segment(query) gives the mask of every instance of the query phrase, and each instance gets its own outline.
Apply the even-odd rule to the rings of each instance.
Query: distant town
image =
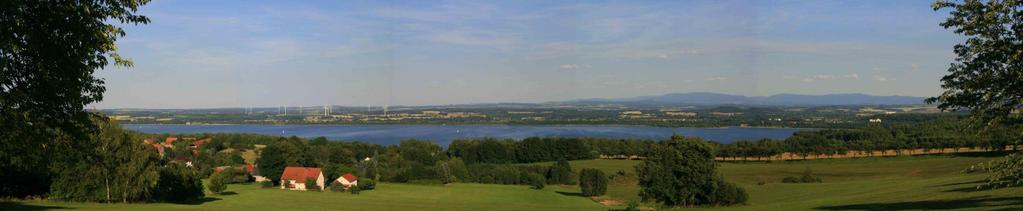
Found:
[[[678,127],[812,127],[821,128],[865,126],[870,124],[905,123],[916,122],[945,115],[958,115],[954,113],[941,113],[936,107],[924,105],[852,106],[759,106],[737,105],[667,106],[633,106],[617,104],[597,104],[593,105],[571,104],[480,104],[476,105],[432,106],[375,106],[360,107],[338,106],[285,106],[273,108],[164,109],[111,109],[100,110],[118,122],[136,124],[362,124],[621,124]]]

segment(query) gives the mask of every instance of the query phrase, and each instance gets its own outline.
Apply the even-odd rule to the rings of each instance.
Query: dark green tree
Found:
[[[587,196],[597,196],[604,195],[607,190],[608,179],[604,172],[597,169],[585,168],[580,171],[579,184],[581,191],[582,195]]]
[[[554,164],[549,170],[547,174],[547,184],[566,184],[570,183],[572,175],[571,174],[572,172],[571,167],[567,160],[563,158],[554,163]]]
[[[121,57],[116,51],[115,39],[125,35],[121,24],[146,24],[149,19],[136,13],[139,7],[145,4],[148,0],[87,0],[64,3],[28,0],[0,0],[0,80],[0,132],[0,169],[4,169],[0,177],[0,197],[20,197],[43,194],[50,189],[51,162],[66,158],[59,155],[68,150],[94,147],[75,141],[85,139],[95,127],[85,106],[102,100],[104,91],[103,80],[93,75],[96,70],[106,67],[111,59],[118,65],[130,66],[131,62]]]
[[[954,50],[956,57],[948,69],[949,74],[941,79],[944,92],[939,96],[926,99],[928,103],[939,103],[938,107],[944,110],[969,110],[974,118],[980,120],[988,126],[1002,123],[1019,124],[1023,107],[1023,40],[1023,1],[1009,0],[994,0],[984,1],[978,0],[950,1],[938,0],[933,5],[934,11],[949,9],[949,17],[939,25],[966,37],[966,42],[955,45]],[[994,171],[987,185],[996,187],[1005,184],[1023,184],[1023,159],[1018,159],[1019,155],[1014,155],[1001,162],[993,162],[986,168]]]
[[[211,177],[208,184],[207,188],[210,192],[215,194],[219,194],[226,190],[228,181],[230,176],[228,173],[222,172],[220,173],[214,173]]]
[[[275,183],[279,182],[287,163],[284,152],[277,143],[269,145],[263,149],[257,162],[259,170],[262,176],[266,177]]]
[[[654,201],[670,207],[677,206],[691,206],[709,204],[723,205],[745,203],[745,197],[741,199],[729,198],[719,198],[718,191],[729,191],[729,193],[737,193],[741,190],[726,190],[722,188],[734,189],[739,187],[728,183],[730,185],[721,185],[725,183],[716,172],[716,165],[714,161],[714,150],[711,144],[698,138],[690,138],[675,135],[671,140],[663,141],[652,147],[646,159],[636,167],[640,188],[640,197],[645,201]]]
[[[195,201],[200,199],[204,196],[202,180],[195,171],[181,164],[175,163],[170,163],[160,169],[160,176],[155,188],[154,199],[158,201],[183,202]]]
[[[115,123],[98,118],[94,124],[100,128],[86,139],[78,140],[80,144],[94,147],[67,151],[57,156],[66,158],[53,163],[57,177],[52,186],[50,196],[55,199],[61,199],[78,201],[133,202],[150,200],[153,191],[160,176],[158,159],[155,150],[145,145],[139,144],[130,134]]]
[[[955,59],[948,69],[949,74],[943,77],[941,81],[944,92],[939,96],[926,99],[930,103],[939,103],[938,107],[945,110],[953,110],[966,109],[971,111],[973,115],[989,123],[1012,118],[1017,120],[1020,116],[1019,110],[1023,107],[1023,70],[1023,35],[1021,31],[1023,27],[1023,1],[1005,0],[997,0],[983,1],[979,0],[953,1],[939,0],[932,5],[935,10],[950,9],[948,18],[940,25],[966,37],[966,42],[954,46]]]

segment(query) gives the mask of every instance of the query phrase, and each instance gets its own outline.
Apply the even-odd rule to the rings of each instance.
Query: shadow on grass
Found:
[[[575,192],[571,192],[555,191],[556,193],[567,196],[583,197],[587,197],[579,193]]]
[[[166,203],[170,203],[173,204],[192,205],[200,205],[209,202],[217,201],[221,200],[220,198],[210,197],[204,197],[201,199],[194,200],[180,201],[171,201]]]
[[[73,208],[56,206],[36,205],[31,205],[25,204],[18,202],[0,202],[0,210],[30,210],[28,211],[35,210],[45,210],[68,209],[75,209]]]
[[[227,192],[222,192],[216,195],[227,196],[232,195],[236,195],[239,193],[232,191],[225,191]]]
[[[1007,151],[1003,151],[981,152],[970,152],[958,153],[948,154],[950,155],[958,157],[1003,157],[1016,152],[1017,151],[1013,151],[1009,150]]]
[[[1023,205],[1023,197],[1000,197],[980,196],[961,199],[941,200],[934,200],[903,202],[881,203],[870,203],[830,206],[817,207],[816,210],[942,210],[955,209],[978,208],[992,206],[1004,206]]]
[[[962,182],[945,184],[934,186],[935,187],[941,187],[954,186],[971,184],[973,185],[975,185],[970,187],[976,187],[974,186],[978,185],[985,182],[987,180],[975,180],[977,181]]]

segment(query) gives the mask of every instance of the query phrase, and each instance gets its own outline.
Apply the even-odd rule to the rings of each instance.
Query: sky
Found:
[[[118,40],[120,54],[134,60],[134,67],[107,67],[96,74],[106,81],[107,92],[97,108],[194,108],[346,105],[350,106],[417,105],[512,102],[544,102],[586,98],[615,98],[690,92],[711,92],[756,96],[785,93],[806,94],[862,93],[877,95],[935,96],[940,93],[939,81],[954,58],[952,47],[965,39],[938,25],[948,15],[948,11],[932,11],[930,0],[880,1],[202,1],[162,0],[145,5],[139,12],[153,21],[144,25],[124,25],[127,35]]]

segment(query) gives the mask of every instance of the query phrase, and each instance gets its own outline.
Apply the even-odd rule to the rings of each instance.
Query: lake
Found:
[[[293,136],[308,138],[325,137],[331,140],[344,141],[361,141],[380,144],[395,144],[404,139],[423,139],[430,140],[442,146],[446,146],[453,140],[467,138],[476,138],[487,137],[521,139],[529,137],[590,137],[651,139],[660,140],[669,138],[673,133],[704,138],[722,143],[728,143],[738,140],[752,140],[764,138],[783,139],[791,136],[793,132],[808,129],[786,128],[746,128],[738,127],[716,128],[679,128],[621,125],[188,125],[166,124],[123,124],[124,128],[146,133],[194,134],[201,133],[249,133],[270,135]]]

